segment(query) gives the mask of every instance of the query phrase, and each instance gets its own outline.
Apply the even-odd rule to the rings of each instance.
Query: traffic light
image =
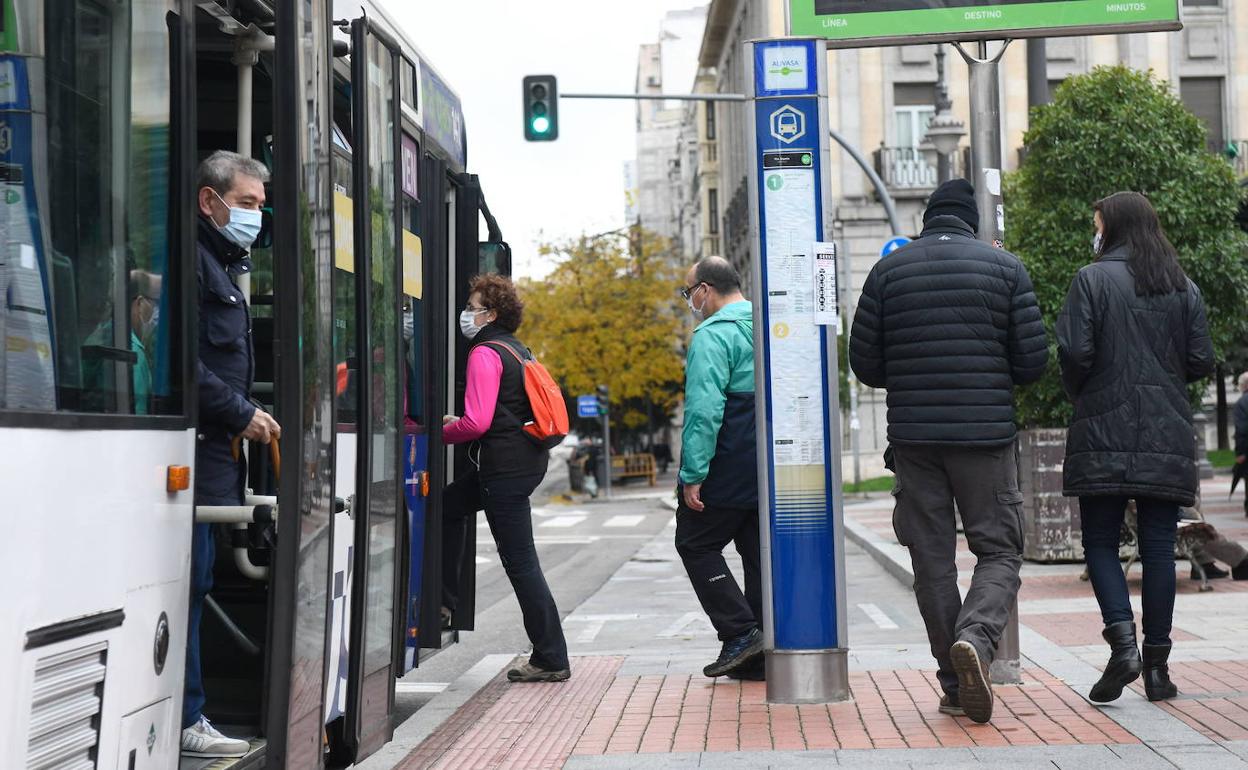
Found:
[[[556,78],[552,75],[540,75],[523,77],[524,133],[527,141],[552,141],[558,138],[558,95]]]

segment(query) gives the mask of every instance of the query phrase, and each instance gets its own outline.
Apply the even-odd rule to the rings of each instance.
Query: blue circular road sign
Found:
[[[910,238],[899,236],[891,239],[885,243],[881,251],[881,257],[885,257],[900,248],[911,242]]]

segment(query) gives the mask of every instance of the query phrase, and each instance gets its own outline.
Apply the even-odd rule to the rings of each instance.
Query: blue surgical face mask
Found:
[[[262,228],[262,215],[259,210],[255,210],[229,206],[215,190],[213,192],[227,209],[229,213],[229,219],[225,225],[217,225],[213,222],[221,234],[234,244],[245,250],[250,249],[259,235]]]

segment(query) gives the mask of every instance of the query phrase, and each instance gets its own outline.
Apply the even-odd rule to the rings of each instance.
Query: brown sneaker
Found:
[[[512,682],[561,682],[570,679],[570,669],[548,670],[540,668],[528,662],[526,662],[509,670],[507,674],[508,680]]]
[[[982,660],[974,645],[966,641],[958,641],[951,648],[952,663],[959,680],[959,701],[967,717],[978,723],[987,723],[992,717],[994,698],[988,672],[988,667]]]
[[[960,703],[958,697],[946,694],[941,697],[938,709],[940,713],[953,716],[965,716],[965,712]]]

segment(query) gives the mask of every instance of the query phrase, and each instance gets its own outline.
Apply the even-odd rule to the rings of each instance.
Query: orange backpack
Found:
[[[560,388],[543,365],[530,353],[527,359],[522,358],[511,346],[505,343],[492,341],[483,343],[508,352],[521,364],[524,387],[533,415],[533,421],[523,423],[522,430],[529,439],[547,450],[557,446],[569,432],[570,426],[565,400]],[[502,407],[504,411],[510,414],[506,407]]]

